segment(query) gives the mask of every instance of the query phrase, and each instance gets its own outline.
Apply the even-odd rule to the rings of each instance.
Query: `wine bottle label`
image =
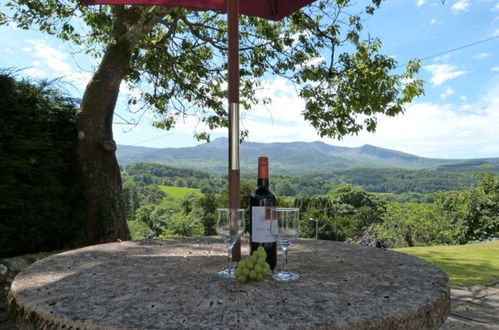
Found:
[[[252,217],[252,236],[251,241],[257,243],[270,243],[276,241],[274,237],[271,233],[271,225],[276,227],[277,223],[277,219],[272,219],[271,212],[272,206],[265,207],[251,207]]]

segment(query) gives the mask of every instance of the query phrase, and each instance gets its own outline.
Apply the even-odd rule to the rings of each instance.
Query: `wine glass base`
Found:
[[[234,279],[236,278],[235,274],[235,270],[233,268],[229,269],[228,268],[218,272],[217,275],[219,277],[225,279]]]
[[[273,280],[277,282],[284,283],[291,282],[299,280],[299,275],[292,273],[288,271],[282,271],[277,273],[272,276]]]

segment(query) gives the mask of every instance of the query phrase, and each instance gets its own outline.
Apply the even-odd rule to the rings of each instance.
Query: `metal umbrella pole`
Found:
[[[239,0],[227,0],[228,28],[228,104],[229,126],[229,164],[228,168],[229,190],[229,208],[239,209],[240,205],[240,177],[239,154],[239,87],[240,83],[239,70]],[[239,239],[232,250],[232,257],[235,262],[241,260],[241,245]]]

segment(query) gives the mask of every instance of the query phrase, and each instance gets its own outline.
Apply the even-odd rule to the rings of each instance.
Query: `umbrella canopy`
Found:
[[[310,3],[316,0],[239,0],[239,14],[258,17],[270,20],[280,20]],[[227,5],[226,0],[83,0],[83,4],[93,5],[98,4],[121,5],[153,5],[176,6],[204,10],[210,10],[227,12]]]

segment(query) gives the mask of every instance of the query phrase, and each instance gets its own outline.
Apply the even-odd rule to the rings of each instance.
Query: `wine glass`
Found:
[[[289,246],[298,238],[300,225],[299,218],[299,208],[276,208],[271,210],[272,214],[271,218],[276,220],[270,222],[270,231],[283,250],[284,258],[284,265],[281,271],[273,275],[273,279],[278,282],[291,282],[299,279],[299,275],[293,273],[288,270],[288,258],[287,258]]]
[[[224,270],[218,272],[217,275],[222,278],[228,279],[235,278],[235,268],[232,261],[232,249],[244,231],[245,227],[244,216],[244,209],[223,208],[217,209],[218,217],[216,231],[222,238],[227,247],[228,253],[228,262]]]

